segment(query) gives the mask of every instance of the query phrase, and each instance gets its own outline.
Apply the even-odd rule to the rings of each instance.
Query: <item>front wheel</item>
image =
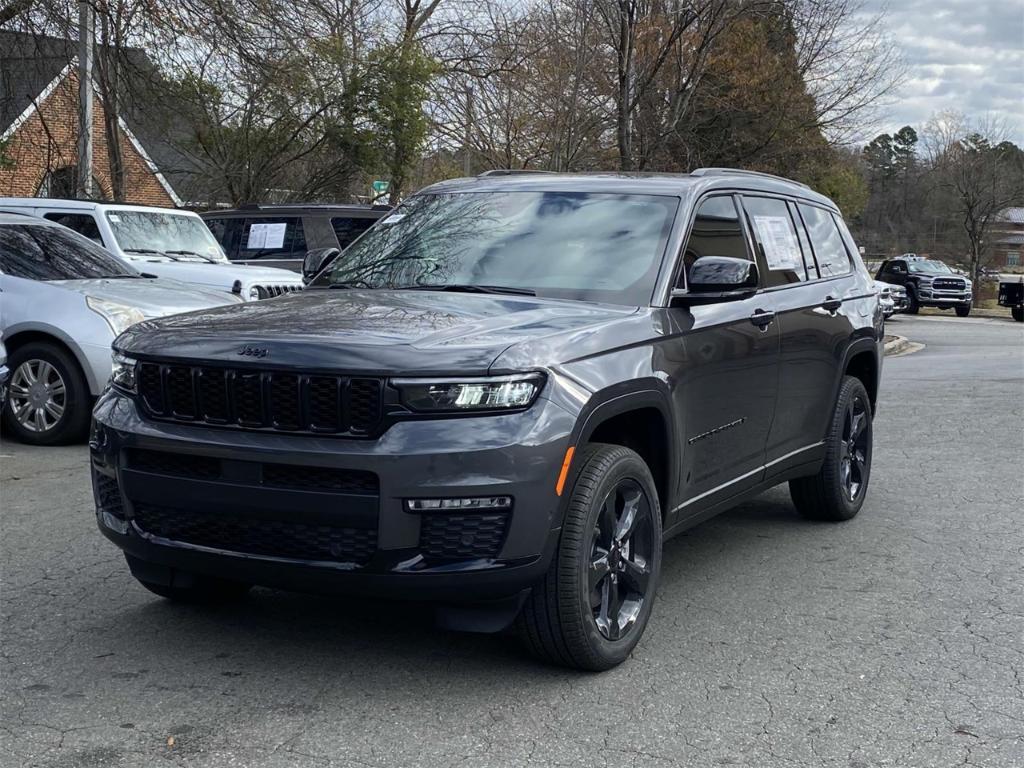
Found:
[[[958,317],[965,317],[969,316],[971,309],[971,304],[963,304],[955,306],[955,312]]]
[[[1011,314],[1014,320],[1018,322],[1024,322],[1024,307],[1011,307]]]
[[[919,313],[920,305],[916,294],[914,290],[908,290],[908,305],[904,311],[908,314],[915,315]]]
[[[792,499],[798,511],[806,518],[827,521],[844,521],[855,517],[863,504],[869,482],[872,454],[872,413],[870,400],[862,382],[857,378],[844,376],[826,440],[826,454],[821,468],[816,475],[791,480],[789,484]]]
[[[530,651],[544,661],[586,670],[601,671],[618,665],[627,658],[643,634],[650,615],[660,572],[662,527],[661,513],[655,485],[648,467],[637,453],[624,447],[594,443],[581,453],[555,558],[542,583],[534,587],[517,621],[518,629]]]
[[[20,441],[35,445],[52,445],[73,442],[83,437],[88,427],[91,408],[91,398],[85,378],[77,363],[69,353],[56,345],[44,342],[32,342],[18,348],[11,354],[9,360],[10,376],[7,401],[3,415],[6,426]]]

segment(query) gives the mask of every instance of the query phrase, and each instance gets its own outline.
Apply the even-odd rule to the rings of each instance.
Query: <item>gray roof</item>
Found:
[[[75,54],[75,42],[57,38],[16,32],[0,31],[0,133],[7,129],[38,97],[43,90],[59,75]]]
[[[1024,245],[1024,233],[1017,234],[1009,234],[999,238],[996,242],[996,244],[1003,245]]]
[[[186,111],[170,103],[166,81],[142,49],[126,47],[123,51],[122,70],[124,74],[123,119],[173,189],[185,202],[215,200],[218,196],[202,184],[202,159],[190,156],[184,148],[189,145],[193,131],[184,115]],[[0,31],[0,135],[34,102],[44,90],[77,56],[77,41],[20,32]]]
[[[1012,207],[1001,210],[998,216],[999,221],[1015,224],[1024,224],[1024,207]]]

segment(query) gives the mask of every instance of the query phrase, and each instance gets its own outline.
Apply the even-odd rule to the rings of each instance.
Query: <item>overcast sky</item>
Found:
[[[909,124],[919,130],[934,112],[952,108],[974,117],[993,115],[1006,120],[1013,141],[1024,146],[1024,0],[867,0],[865,10],[887,9],[887,26],[903,53],[907,69],[907,79],[896,100],[881,113],[880,131],[891,132]]]

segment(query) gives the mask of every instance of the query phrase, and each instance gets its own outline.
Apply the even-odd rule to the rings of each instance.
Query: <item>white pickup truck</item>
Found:
[[[93,240],[131,265],[140,272],[233,293],[248,301],[271,297],[303,289],[301,276],[287,269],[241,265],[228,261],[221,247],[200,217],[192,212],[174,209],[90,201],[36,198],[0,198],[0,211],[32,215],[60,223]]]

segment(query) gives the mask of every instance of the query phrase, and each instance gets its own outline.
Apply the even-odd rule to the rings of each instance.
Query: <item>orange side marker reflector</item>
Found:
[[[575,446],[570,446],[567,450],[565,456],[555,488],[557,496],[561,496],[564,488],[565,483],[571,463],[575,450]]]

